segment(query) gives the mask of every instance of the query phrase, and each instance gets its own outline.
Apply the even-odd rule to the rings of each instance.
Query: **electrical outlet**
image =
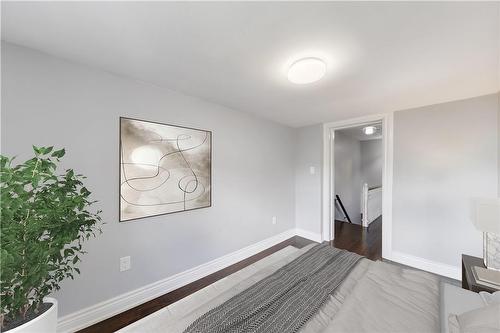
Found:
[[[310,174],[313,175],[316,173],[315,167],[314,166],[310,166],[309,169]]]
[[[126,271],[130,269],[131,267],[131,257],[129,256],[124,257],[120,258],[120,272]]]
[[[272,224],[275,225],[277,224],[277,218],[278,217],[274,216],[272,218]]]

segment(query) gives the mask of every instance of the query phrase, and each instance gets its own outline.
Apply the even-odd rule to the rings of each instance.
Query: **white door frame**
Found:
[[[347,120],[327,123],[323,124],[323,168],[322,191],[322,241],[329,241],[334,239],[334,195],[335,191],[334,187],[335,181],[333,145],[334,143],[334,131],[339,129],[352,127],[375,122],[382,122],[383,134],[382,139],[384,150],[384,159],[382,173],[383,200],[382,207],[383,224],[382,231],[382,254],[383,258],[390,259],[392,255],[392,190],[393,168],[393,113],[388,113],[355,118]]]

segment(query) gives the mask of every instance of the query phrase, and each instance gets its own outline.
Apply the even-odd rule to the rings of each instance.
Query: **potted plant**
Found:
[[[57,174],[57,165],[65,154],[64,149],[54,151],[52,147],[33,147],[35,156],[23,163],[13,166],[13,159],[0,155],[0,215],[1,219],[0,284],[0,320],[2,331],[9,330],[13,332],[55,332],[57,324],[57,302],[52,298],[47,297],[51,292],[60,289],[60,282],[66,278],[73,278],[75,273],[80,273],[77,266],[84,252],[82,245],[83,241],[101,232],[101,223],[100,210],[92,212],[88,209],[96,202],[90,199],[90,192],[82,182],[85,177],[69,169],[61,174]]]

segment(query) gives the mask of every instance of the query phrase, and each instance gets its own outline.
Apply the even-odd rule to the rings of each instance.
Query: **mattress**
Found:
[[[305,333],[324,332],[440,332],[439,313],[439,281],[437,277],[428,273],[404,268],[379,261],[375,262],[367,259],[362,259],[316,314],[300,330]],[[166,332],[177,333],[182,332],[188,325],[206,312],[276,271],[308,250],[313,244],[300,249],[289,246],[215,283],[120,330],[121,333],[140,332]]]

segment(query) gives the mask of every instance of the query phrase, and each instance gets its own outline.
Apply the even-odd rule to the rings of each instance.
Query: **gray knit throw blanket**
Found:
[[[204,314],[187,327],[185,333],[259,332],[272,333],[297,332],[320,308],[362,257],[358,255],[347,251],[334,248],[325,243],[315,246],[274,273]]]

